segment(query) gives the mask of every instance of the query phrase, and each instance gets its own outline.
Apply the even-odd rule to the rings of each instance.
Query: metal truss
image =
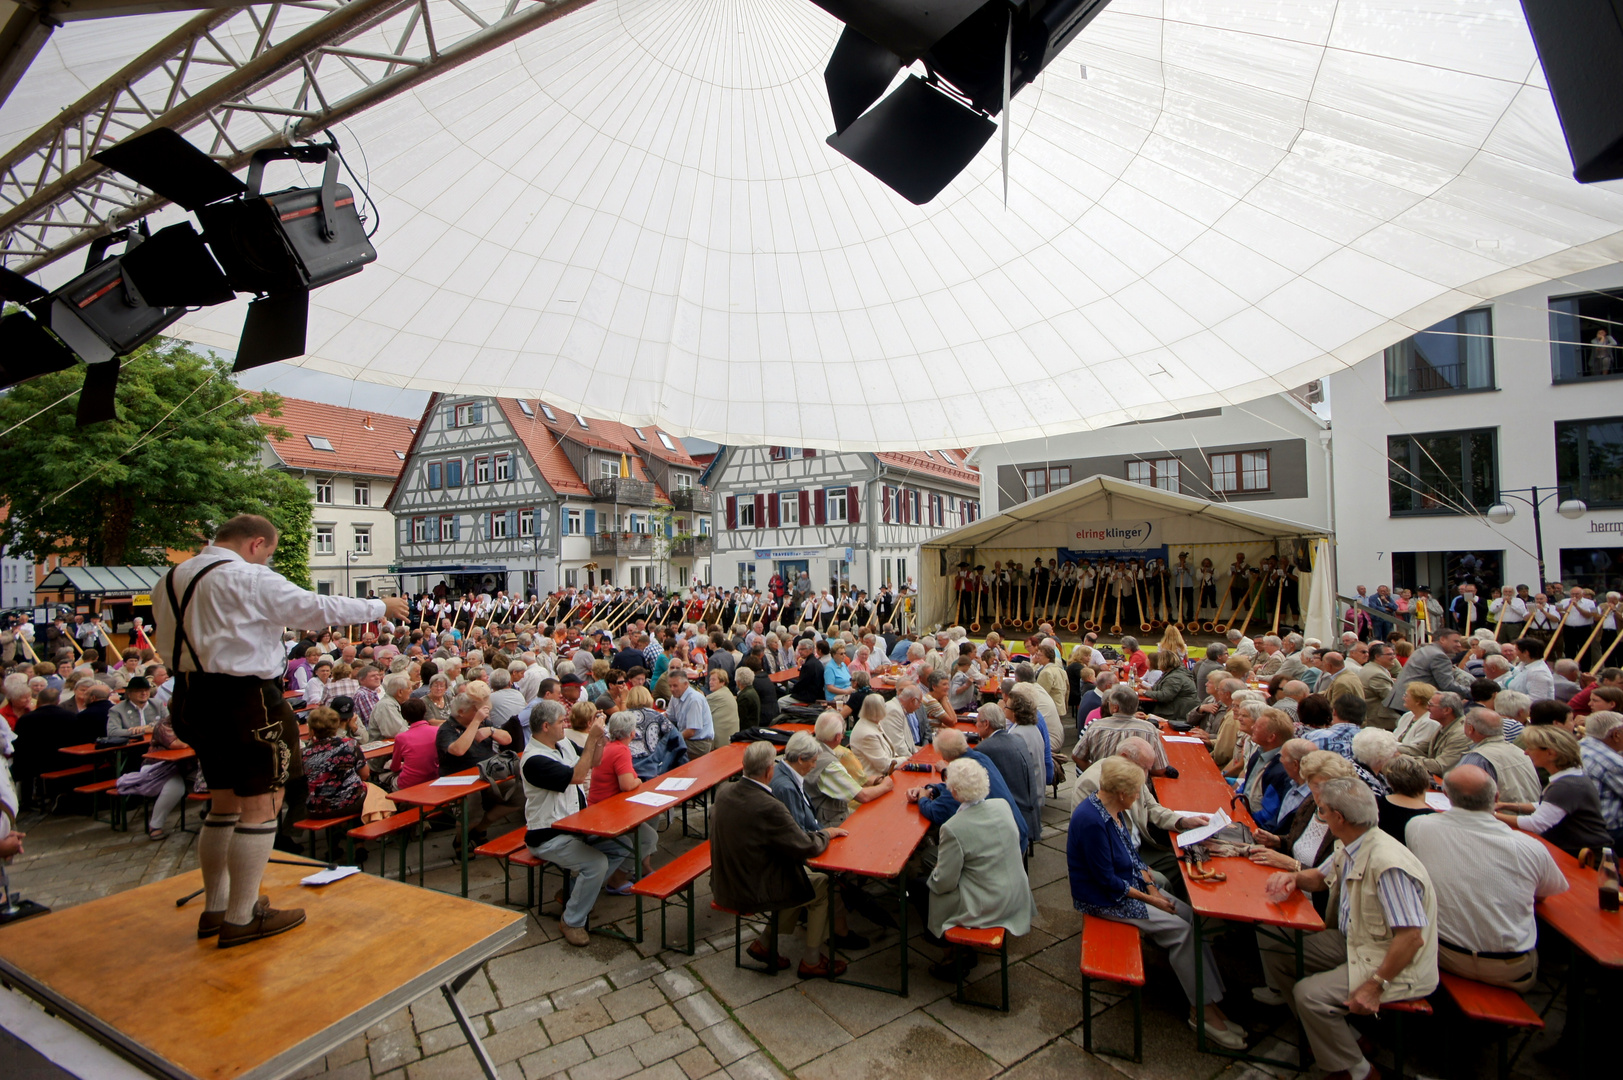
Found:
[[[256,150],[317,138],[321,131],[591,2],[587,0],[505,0],[478,13],[470,0],[301,0],[208,10],[191,19],[0,158],[0,263],[21,274],[35,271],[163,207],[167,201],[92,161],[92,155],[133,135],[165,125],[185,134],[230,170],[242,169]]]

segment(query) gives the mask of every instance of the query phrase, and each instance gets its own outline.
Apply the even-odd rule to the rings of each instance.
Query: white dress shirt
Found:
[[[273,679],[286,673],[281,637],[287,627],[303,629],[381,620],[386,612],[383,600],[318,595],[298,587],[267,566],[249,563],[233,550],[209,545],[172,571],[176,601],[183,602],[186,587],[200,570],[223,559],[227,564],[211,572],[195,593],[188,612],[187,637],[206,672]],[[173,672],[197,671],[190,648],[175,654],[175,617],[162,581],[152,591],[157,651],[169,660]]]
[[[1427,870],[1436,892],[1439,937],[1475,952],[1519,952],[1534,948],[1538,938],[1533,905],[1537,899],[1567,891],[1568,883],[1546,848],[1535,838],[1516,832],[1487,812],[1454,809],[1445,813],[1422,815],[1411,820],[1405,831],[1406,844]]]

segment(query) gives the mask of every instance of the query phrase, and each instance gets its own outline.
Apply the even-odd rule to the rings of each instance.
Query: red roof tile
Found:
[[[880,462],[891,467],[920,474],[955,480],[960,483],[978,487],[980,480],[979,470],[964,463],[960,451],[944,449],[933,451],[931,457],[922,452],[877,452],[876,456]]]
[[[538,410],[534,416],[526,416],[515,399],[498,398],[497,403],[507,421],[524,445],[535,466],[549,485],[560,495],[590,495],[589,490],[576,471],[562,447],[558,432],[553,431]]]
[[[417,423],[408,418],[293,398],[282,398],[282,416],[256,414],[255,419],[264,426],[285,428],[287,438],[266,438],[274,452],[287,466],[321,472],[350,473],[396,479],[405,463],[397,454],[408,453],[413,438],[411,429]],[[317,449],[310,441],[312,437],[329,441],[332,451]]]

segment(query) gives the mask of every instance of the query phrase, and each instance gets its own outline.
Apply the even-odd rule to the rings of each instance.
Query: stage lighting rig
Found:
[[[1014,94],[1031,82],[1104,8],[1110,0],[813,0],[847,25],[824,72],[836,129],[828,144],[918,206],[930,201],[966,167],[999,127],[991,118],[1002,114],[1005,199],[1008,168],[1008,105]],[[879,101],[898,73],[915,62],[923,62],[927,76],[910,75],[897,89]]]
[[[238,347],[235,371],[299,356],[306,351],[309,290],[352,275],[377,258],[350,188],[336,182],[341,156],[335,142],[257,151],[251,158],[245,183],[171,129],[158,128],[95,155],[96,160],[194,213],[203,227],[202,238],[221,266],[231,289],[253,294]],[[151,274],[134,273],[136,284],[155,301],[192,306],[220,302],[203,298],[196,281],[153,266]],[[322,181],[318,187],[294,187],[267,194],[261,192],[265,166],[276,159],[323,165]]]
[[[0,388],[72,366],[80,358],[88,365],[77,412],[80,426],[113,418],[120,358],[148,342],[185,313],[185,305],[155,302],[134,283],[138,275],[157,282],[164,275],[185,281],[201,303],[221,303],[234,295],[197,234],[189,224],[174,225],[149,237],[144,221],[138,227],[122,229],[91,244],[84,273],[53,293],[8,270],[0,269],[0,297],[24,308],[0,319]],[[126,247],[122,255],[108,256],[109,249],[122,242]]]

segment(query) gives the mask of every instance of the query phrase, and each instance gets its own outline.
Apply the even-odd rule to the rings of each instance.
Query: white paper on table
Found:
[[[1435,791],[1427,791],[1425,798],[1426,803],[1434,810],[1440,812],[1448,812],[1452,806],[1451,801],[1444,793]]]
[[[1171,735],[1163,735],[1161,739],[1165,742],[1197,744],[1203,744],[1203,740],[1193,736]]]
[[[660,794],[656,791],[645,791],[628,797],[627,802],[636,803],[653,807],[662,807],[677,801],[674,796]]]
[[[1177,841],[1180,848],[1185,848],[1209,838],[1232,822],[1224,810],[1220,809],[1210,815],[1207,825],[1178,834]]]
[[[472,784],[478,782],[480,778],[476,775],[474,776],[456,776],[442,777],[431,782],[430,786],[460,786]]]
[[[1180,810],[1167,807],[1163,803],[1163,808],[1168,809],[1180,818],[1191,817],[1195,817],[1204,820],[1208,820],[1212,818],[1212,814],[1206,811],[1192,810]]]
[[[680,778],[672,777],[664,780],[657,786],[656,791],[685,791],[695,783],[695,778]]]
[[[323,870],[305,877],[301,880],[301,884],[308,886],[318,886],[327,884],[361,872],[360,868],[356,866],[341,866],[335,868]]]

